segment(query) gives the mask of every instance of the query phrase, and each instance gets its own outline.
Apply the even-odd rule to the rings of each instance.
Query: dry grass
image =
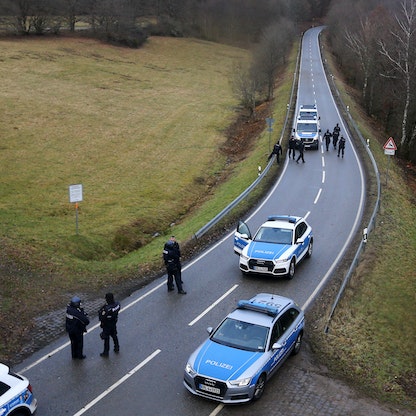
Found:
[[[83,39],[41,39],[1,40],[0,75],[2,81],[0,122],[2,129],[0,160],[0,202],[1,236],[11,241],[59,257],[65,254],[75,233],[75,215],[73,206],[69,204],[68,185],[79,183],[83,184],[84,200],[80,205],[79,228],[82,235],[101,256],[112,256],[112,238],[119,228],[140,220],[140,226],[147,234],[162,233],[199,199],[204,197],[211,176],[224,168],[225,158],[217,152],[225,138],[222,132],[230,122],[236,102],[231,93],[229,85],[230,73],[234,60],[246,58],[247,53],[242,50],[195,40],[152,38],[141,50],[118,48]]]

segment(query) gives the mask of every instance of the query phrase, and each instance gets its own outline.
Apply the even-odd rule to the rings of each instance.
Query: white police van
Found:
[[[300,140],[303,142],[305,149],[311,149],[318,150],[319,146],[319,133],[321,132],[320,123],[320,118],[317,110],[316,105],[301,105],[299,109],[297,118],[293,129],[294,135],[296,140]]]

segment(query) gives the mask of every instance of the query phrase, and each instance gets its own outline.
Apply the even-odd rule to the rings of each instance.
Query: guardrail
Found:
[[[199,239],[222,219],[246,197],[250,194],[250,193],[260,182],[266,175],[270,169],[273,163],[273,157],[268,163],[264,170],[250,186],[246,189],[234,200],[218,214],[211,220],[194,234],[194,238]],[[287,106],[287,110],[283,127],[282,128],[279,140],[280,145],[281,143],[289,121],[289,116],[293,103],[295,87],[297,83],[297,78],[299,73],[300,57],[300,46],[297,57],[296,68],[294,75],[289,103]]]

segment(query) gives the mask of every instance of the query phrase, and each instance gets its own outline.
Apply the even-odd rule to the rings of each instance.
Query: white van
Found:
[[[301,105],[299,110],[294,129],[293,130],[296,140],[301,140],[304,144],[305,149],[311,149],[318,150],[319,146],[319,133],[321,132],[319,120],[320,118],[317,111],[316,105]]]

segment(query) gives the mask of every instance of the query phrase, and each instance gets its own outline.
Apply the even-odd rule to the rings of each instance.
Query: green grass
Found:
[[[135,223],[138,243],[146,243],[147,236],[157,233],[165,233],[171,223],[178,223],[197,202],[204,199],[214,176],[225,169],[225,156],[217,151],[225,139],[223,132],[232,119],[236,102],[229,88],[230,73],[234,60],[247,58],[247,53],[242,50],[193,40],[152,38],[142,50],[131,50],[103,45],[91,40],[35,40],[1,41],[1,58],[0,75],[2,79],[0,122],[2,126],[0,204],[1,236],[15,244],[31,246],[35,250],[71,263],[85,260],[112,260],[122,254],[111,246],[118,231]],[[84,201],[80,203],[79,220],[80,239],[75,238],[75,211],[68,198],[68,186],[77,183],[83,184]],[[90,247],[90,254],[79,251],[78,243]]]

